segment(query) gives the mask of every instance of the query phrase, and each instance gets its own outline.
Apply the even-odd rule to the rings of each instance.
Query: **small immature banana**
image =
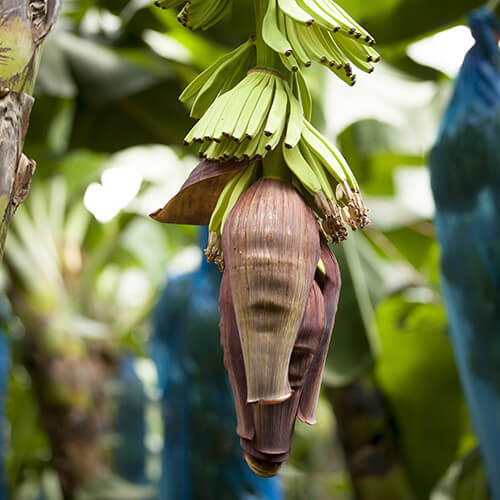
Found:
[[[244,160],[264,157],[270,151],[276,148],[282,139],[288,148],[292,148],[298,143],[302,131],[303,107],[286,81],[274,71],[256,68],[250,70],[244,80],[229,91],[218,96],[202,117],[184,139],[186,144],[197,142],[201,143],[200,154],[203,158],[209,159],[226,160],[230,159]],[[304,88],[302,98],[308,100]]]
[[[293,74],[294,82],[294,88],[298,97],[303,110],[304,118],[309,121],[311,119],[312,109],[312,97],[309,88],[302,72],[300,70]]]
[[[310,14],[303,9],[297,4],[295,0],[278,0],[278,5],[280,10],[285,14],[297,22],[309,25],[313,25],[314,21]]]
[[[289,57],[292,53],[292,48],[289,41],[279,29],[277,14],[278,15],[276,0],[269,0],[268,7],[262,23],[262,38],[267,45],[281,56]]]
[[[255,136],[262,130],[269,113],[273,100],[277,78],[269,78],[267,85],[260,96],[259,101],[259,105],[255,107],[255,109],[249,121],[247,129],[245,133],[247,138],[251,139]]]
[[[300,139],[301,135],[303,112],[302,108],[298,100],[293,94],[289,85],[285,82],[285,88],[287,93],[290,106],[290,110],[284,143],[286,148],[293,148],[297,144]]]
[[[196,77],[184,90],[179,99],[185,103],[193,98],[194,100],[191,110],[191,116],[195,118],[201,117],[206,111],[215,98],[224,87],[228,91],[227,82],[234,79],[234,74],[240,72],[239,68],[243,61],[244,73],[253,65],[255,58],[255,45],[253,39],[250,39],[228,54],[219,59]]]
[[[232,7],[232,0],[188,0],[177,16],[178,21],[184,26],[192,30],[201,29],[206,30],[218,22],[229,13]],[[163,9],[175,7],[183,3],[184,0],[156,0],[155,5]]]
[[[256,178],[256,164],[249,166],[230,179],[221,193],[218,200],[209,223],[209,239],[207,249],[204,251],[208,261],[214,261],[222,272],[224,268],[224,264],[222,252],[220,246],[220,239],[225,221],[229,213],[233,208],[242,192],[254,182]]]
[[[372,64],[379,61],[380,57],[372,47],[343,32],[330,30],[320,23],[316,23],[311,26],[296,21],[282,12],[278,12],[278,19],[284,18],[283,22],[279,23],[279,27],[283,36],[287,38],[292,49],[292,56],[301,64],[307,67],[313,61],[325,65],[344,81],[350,85],[355,84],[355,77],[352,71],[352,64],[366,72],[372,72],[374,68]]]
[[[272,105],[268,115],[264,130],[265,136],[273,136],[278,130],[282,129],[286,120],[288,104],[288,95],[285,89],[285,84],[282,79],[276,79],[276,85],[274,97]]]

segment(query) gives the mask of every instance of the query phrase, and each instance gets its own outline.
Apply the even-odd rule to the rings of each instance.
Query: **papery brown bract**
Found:
[[[278,403],[290,398],[292,394],[288,376],[288,370],[293,349],[306,306],[320,254],[320,245],[318,227],[314,214],[297,192],[290,184],[275,179],[263,178],[250,187],[242,194],[226,220],[222,236],[222,247],[226,268],[229,277],[245,368],[247,389],[247,402]]]
[[[160,222],[169,223],[199,225],[208,225],[213,211],[217,203],[220,194],[229,180],[240,171],[249,166],[250,162],[240,162],[230,161],[224,162],[203,160],[192,170],[188,178],[175,196],[163,207],[149,216]]]

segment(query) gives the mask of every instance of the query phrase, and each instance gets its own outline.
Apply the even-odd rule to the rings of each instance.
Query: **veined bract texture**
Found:
[[[314,424],[323,368],[330,341],[341,284],[338,265],[325,239],[321,239],[321,259],[324,271],[316,270],[312,280],[307,280],[307,297],[300,320],[289,333],[291,349],[284,349],[286,343],[279,340],[284,331],[274,329],[261,331],[247,330],[247,323],[238,322],[236,308],[244,316],[267,317],[266,308],[274,308],[277,301],[281,302],[279,285],[274,289],[275,295],[264,300],[249,300],[238,304],[242,297],[232,291],[232,283],[239,290],[238,274],[234,275],[229,267],[224,271],[219,299],[221,342],[224,352],[225,364],[233,390],[238,423],[237,430],[247,462],[252,470],[259,475],[266,477],[274,476],[289,455],[294,424],[297,416],[305,423]],[[289,390],[281,400],[267,400],[269,396],[276,399],[275,392],[265,390],[269,384],[276,385],[282,384]],[[262,283],[258,288],[272,290],[275,278],[272,273],[266,277],[261,275]],[[290,228],[280,225],[271,240],[287,239]],[[282,380],[269,373],[273,366],[285,366]],[[253,379],[261,380],[264,390],[251,395]],[[283,308],[283,317],[295,306],[290,300]],[[241,198],[254,198],[257,190],[249,190]],[[242,348],[245,336],[250,337],[250,348]],[[265,244],[260,245],[262,256],[269,250]],[[311,238],[314,245],[318,239],[319,233]],[[285,288],[289,285],[285,278],[281,282]],[[237,205],[233,211],[238,212],[238,206],[246,206],[242,203]],[[259,352],[271,353],[261,358]],[[240,259],[247,260],[242,251]],[[250,257],[247,262],[251,263],[254,259]]]
[[[313,425],[323,369],[330,342],[340,288],[339,268],[329,245],[345,240],[349,232],[368,225],[368,214],[356,178],[339,150],[311,124],[312,99],[304,74],[313,62],[321,64],[350,86],[355,83],[354,67],[371,74],[380,57],[374,48],[375,40],[332,0],[253,0],[256,17],[255,35],[212,64],[189,84],[179,98],[191,107],[191,116],[199,120],[184,138],[186,146],[198,145],[201,162],[193,171],[176,196],[151,216],[160,222],[209,225],[209,235],[206,256],[224,272],[219,299],[221,340],[225,362],[233,390],[238,423],[236,428],[248,464],[255,473],[264,477],[274,476],[289,455],[295,418]],[[193,0],[182,7],[178,20],[190,29],[207,29],[230,11],[232,0]],[[158,7],[169,8],[182,4],[184,0],[157,0]]]

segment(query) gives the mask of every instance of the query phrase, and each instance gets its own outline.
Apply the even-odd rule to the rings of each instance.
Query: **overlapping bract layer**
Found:
[[[222,232],[222,247],[226,269],[231,282],[236,315],[245,362],[248,402],[274,403],[288,399],[292,393],[288,379],[288,365],[296,337],[304,312],[319,258],[320,250],[318,227],[312,211],[290,184],[273,179],[260,179],[243,193],[230,213]]]
[[[325,272],[316,271],[308,293],[307,303],[300,322],[296,326],[291,354],[286,354],[287,381],[291,391],[288,400],[267,404],[252,403],[248,387],[248,352],[242,348],[247,326],[239,324],[235,310],[242,307],[241,298],[233,290],[240,285],[238,278],[233,276],[230,269],[226,269],[222,281],[219,302],[221,317],[221,342],[224,352],[224,357],[234,395],[238,422],[237,431],[249,465],[256,474],[266,477],[276,474],[280,466],[289,456],[292,433],[296,417],[309,424],[315,423],[315,415],[324,364],[330,341],[340,288],[340,276],[337,263],[326,242],[321,239],[321,259]],[[273,336],[279,337],[280,331],[271,331],[264,335],[254,335],[251,355],[261,350],[267,351]],[[261,371],[273,370],[276,360],[263,358],[259,362]],[[277,227],[273,237],[278,241],[287,231],[287,227]],[[284,353],[277,350],[273,355],[281,360]],[[249,304],[248,314],[258,314]],[[253,262],[252,258],[248,255],[248,261]],[[274,289],[275,293],[280,294],[279,290]]]
[[[200,29],[205,31],[217,23],[231,11],[232,7],[232,0],[188,0],[178,14],[177,19],[182,25],[192,30]],[[185,2],[185,0],[157,0],[154,4],[163,9],[167,9],[179,6]]]
[[[310,66],[313,61],[325,65],[350,86],[355,83],[352,64],[370,74],[374,68],[372,64],[379,61],[380,57],[373,47],[375,40],[332,0],[268,0],[268,7],[263,20],[262,33],[263,39],[268,46],[278,53],[285,67],[291,71],[297,71],[299,65]]]

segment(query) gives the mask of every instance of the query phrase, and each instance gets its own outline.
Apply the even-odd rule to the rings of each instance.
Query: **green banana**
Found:
[[[250,39],[229,53],[221,57],[202,72],[189,83],[181,94],[179,100],[184,103],[195,97],[208,80],[219,67],[229,62],[230,64],[244,52],[251,49],[255,49],[254,39]]]
[[[251,165],[234,176],[230,179],[220,194],[208,226],[209,232],[213,232],[220,235],[222,232],[223,221],[225,221],[225,216],[228,209],[231,210],[236,202],[238,197],[248,186],[255,172],[255,165]],[[230,205],[230,200],[234,201],[232,205]],[[233,195],[238,192],[237,196]]]
[[[321,189],[329,200],[334,198],[334,192],[331,180],[321,162],[313,152],[302,144],[299,145],[303,156],[310,166],[310,167],[314,174],[317,178]]]
[[[314,196],[317,192],[321,190],[321,186],[317,176],[309,164],[303,156],[298,145],[292,148],[288,148],[283,144],[282,153],[283,151],[283,157],[288,167],[297,178],[298,180],[309,193]]]
[[[285,20],[285,34],[289,41],[292,47],[293,52],[298,62],[308,68],[311,64],[311,60],[305,49],[302,44],[299,36],[296,29],[295,23],[292,19],[287,16],[284,16]]]
[[[337,37],[332,37],[339,47],[354,64],[359,68],[369,73],[373,71],[373,67],[370,63],[375,63],[380,61],[380,57],[376,51],[372,47],[358,43],[357,41],[351,38],[342,36],[335,36]]]
[[[311,119],[312,111],[312,97],[309,88],[302,72],[300,70],[293,75],[295,85],[301,106],[302,106],[303,112],[305,119],[309,121]]]
[[[289,57],[292,53],[292,48],[288,40],[280,31],[278,23],[276,0],[269,0],[268,7],[262,23],[262,39],[269,47],[282,56]]]
[[[184,2],[184,0],[157,0],[153,3],[158,7],[165,10],[167,9],[176,7]]]
[[[238,200],[240,196],[249,186],[255,182],[256,172],[256,166],[252,165],[245,169],[241,174],[238,181],[235,186],[232,190],[228,201],[221,219],[220,230],[221,234],[224,227],[224,225],[229,214]]]
[[[285,81],[284,85],[288,96],[288,101],[290,106],[290,110],[284,143],[286,148],[293,148],[297,144],[301,137],[303,114],[302,108],[299,102],[291,90],[289,85]]]
[[[279,78],[273,76],[268,79],[267,85],[262,92],[258,104],[255,108],[249,121],[249,122],[245,135],[250,139],[263,129],[267,117],[272,104],[275,89],[276,81]]]
[[[293,72],[291,73],[298,71],[299,67],[298,63],[294,56],[292,55],[288,56],[288,57],[280,53],[279,57],[282,63],[288,71]]]
[[[320,63],[324,63],[327,59],[325,55],[322,51],[322,47],[316,42],[312,35],[314,26],[312,27],[307,27],[295,24],[295,29],[299,39],[302,46],[305,50],[308,57],[314,61]]]
[[[305,10],[314,18],[316,23],[322,26],[327,29],[335,32],[340,30],[341,28],[340,24],[332,17],[330,16],[329,12],[324,10],[317,5],[313,0],[298,0],[298,4]]]
[[[177,16],[178,21],[184,26],[192,30],[201,29],[206,30],[221,20],[224,16],[228,14],[232,6],[232,0],[188,0],[180,11]],[[183,1],[160,0],[154,4],[164,9],[179,5]]]
[[[251,73],[235,87],[228,92],[229,97],[226,105],[227,109],[235,110],[231,113],[224,113],[223,118],[215,129],[213,136],[215,140],[220,139],[223,137],[230,138],[233,132],[239,117],[244,107],[252,89],[259,83],[258,73]]]
[[[366,43],[371,43],[375,41],[373,37],[360,25],[341,7],[336,3],[332,0],[315,0],[324,5],[328,12],[332,12],[332,15],[341,22],[347,27],[350,26],[348,32],[356,38],[359,39],[363,38]],[[354,28],[355,32],[351,33]]]
[[[284,82],[280,77],[276,81],[276,87],[272,105],[268,115],[264,130],[266,136],[271,136],[274,134],[279,135],[281,134],[276,134],[282,124],[286,119],[288,104],[288,96],[284,86]]]
[[[302,134],[304,147],[307,147],[315,153],[330,174],[339,182],[340,182],[346,179],[346,175],[341,165],[322,139],[316,133],[312,126],[308,128],[309,122],[303,119]]]
[[[307,120],[303,120],[303,132],[307,138],[311,138],[313,137],[319,141],[328,151],[332,155],[334,159],[333,163],[339,165],[343,172],[352,189],[358,190],[359,186],[356,179],[342,154],[340,152],[336,147],[324,138],[322,134],[313,127]],[[333,164],[329,162],[328,166],[333,169]],[[337,176],[332,172],[333,177]],[[339,175],[339,177],[339,183],[341,180]]]
[[[258,84],[249,95],[247,100],[239,116],[238,121],[233,131],[232,138],[237,141],[241,141],[246,135],[247,128],[252,115],[257,106],[261,95],[269,80],[269,73],[258,72],[260,79]]]
[[[285,14],[297,22],[309,25],[313,24],[314,20],[309,13],[304,10],[293,0],[277,0],[279,9]]]
[[[218,95],[228,78],[231,78],[237,69],[240,63],[242,58],[244,59],[247,52],[255,52],[253,40],[249,40],[229,54],[229,57],[223,57],[217,61],[198,76],[184,91],[180,97],[180,101],[185,102],[193,98],[194,100],[191,109],[191,116],[195,118],[201,117],[206,111],[217,95]]]
[[[231,0],[226,0],[222,2],[219,8],[213,15],[209,17],[207,16],[205,20],[197,26],[193,27],[193,29],[198,29],[198,26],[202,31],[206,31],[219,22],[231,12],[233,3]]]
[[[220,90],[220,93],[225,93],[233,88],[245,78],[247,73],[249,69],[255,67],[256,63],[256,50],[248,50],[238,58],[238,62],[235,66],[230,76],[225,81],[223,85]]]

